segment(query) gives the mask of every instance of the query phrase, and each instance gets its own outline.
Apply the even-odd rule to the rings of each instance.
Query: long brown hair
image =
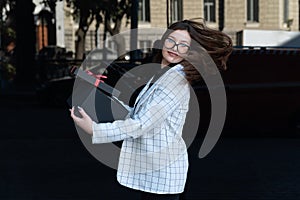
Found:
[[[161,39],[160,45],[159,47],[160,51],[155,58],[156,61],[160,60],[161,62],[162,57],[161,50],[163,47],[163,43],[170,33],[177,30],[184,30],[188,31],[192,40],[190,52],[199,52],[199,48],[203,49],[203,47],[210,56],[219,70],[227,70],[227,67],[226,63],[233,49],[232,45],[232,41],[230,37],[224,33],[220,31],[207,27],[204,20],[200,21],[188,20],[184,20],[182,21],[176,22],[170,25],[167,30],[164,34]],[[191,63],[190,59],[184,59],[181,63],[184,67],[184,71],[186,75],[187,80],[190,82],[196,81],[201,78],[199,71],[195,68],[196,66]],[[209,69],[205,69],[205,71],[209,71]],[[187,57],[188,58],[190,54],[188,54]],[[201,59],[201,56],[198,57]]]

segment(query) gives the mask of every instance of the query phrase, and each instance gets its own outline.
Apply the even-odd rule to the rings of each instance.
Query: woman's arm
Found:
[[[148,103],[142,105],[139,110],[135,115],[130,118],[123,120],[118,120],[111,123],[96,123],[92,121],[89,117],[84,111],[79,109],[79,111],[83,118],[79,118],[74,115],[73,108],[71,111],[71,115],[77,125],[89,134],[93,135],[93,143],[105,143],[117,141],[122,140],[126,138],[135,138],[139,137],[149,130],[156,126],[160,126],[164,121],[176,108],[180,101],[186,93],[186,91],[189,91],[187,84],[182,82],[183,77],[178,76],[175,72],[175,76],[169,75],[162,85],[155,89],[155,91]]]
[[[146,104],[144,104],[138,112],[131,118],[123,120],[118,120],[111,123],[98,123],[93,122],[92,126],[93,138],[93,143],[104,143],[117,141],[126,139],[127,138],[137,138],[141,136],[147,132],[155,127],[159,127],[164,121],[176,108],[179,102],[175,95],[173,91],[169,91],[158,89],[153,96],[152,100]]]

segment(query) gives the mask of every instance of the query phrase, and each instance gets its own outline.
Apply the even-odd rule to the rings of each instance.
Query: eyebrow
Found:
[[[184,42],[188,44],[190,43],[186,40],[182,40],[179,42]],[[177,39],[173,36],[169,35],[168,37],[172,38],[173,39]]]

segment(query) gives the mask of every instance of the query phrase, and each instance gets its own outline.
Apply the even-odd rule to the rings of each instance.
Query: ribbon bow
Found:
[[[99,87],[97,86],[101,83],[100,82],[104,83],[105,82],[101,79],[105,79],[108,77],[100,74],[95,74],[88,70],[86,72],[87,74],[96,78],[96,80],[94,84],[94,86]]]

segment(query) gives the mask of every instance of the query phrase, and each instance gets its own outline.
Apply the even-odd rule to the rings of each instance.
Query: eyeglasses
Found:
[[[173,47],[177,46],[177,50],[180,54],[184,54],[188,52],[190,48],[190,46],[186,44],[181,43],[177,44],[176,43],[173,39],[169,38],[167,38],[164,43],[165,48],[170,49],[175,48]]]

